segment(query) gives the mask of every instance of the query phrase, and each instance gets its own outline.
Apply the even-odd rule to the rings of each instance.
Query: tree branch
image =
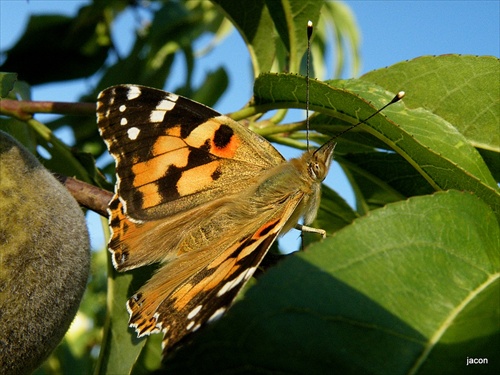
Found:
[[[54,175],[67,189],[81,206],[85,207],[95,212],[104,217],[108,217],[107,207],[113,195],[113,193],[76,179],[61,175]]]
[[[34,114],[39,113],[49,113],[60,114],[94,116],[95,114],[95,103],[78,103],[62,102],[40,101],[20,101],[8,99],[0,99],[0,113],[2,114],[11,116],[24,121],[31,119]]]

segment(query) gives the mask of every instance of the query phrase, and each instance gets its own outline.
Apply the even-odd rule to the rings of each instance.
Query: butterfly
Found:
[[[97,120],[100,133],[116,163],[117,182],[114,195],[109,204],[109,220],[111,235],[108,247],[116,270],[125,271],[153,263],[161,263],[157,273],[126,302],[131,325],[139,337],[160,332],[164,334],[162,345],[165,353],[187,335],[199,329],[204,323],[216,320],[226,311],[242,286],[248,281],[277,237],[293,228],[324,234],[323,230],[309,227],[316,215],[319,203],[321,183],[327,175],[335,145],[333,139],[314,151],[307,151],[300,157],[287,161],[269,142],[246,127],[206,106],[183,97],[157,89],[134,85],[118,85],[100,92],[97,103]],[[297,224],[302,217],[303,226]]]

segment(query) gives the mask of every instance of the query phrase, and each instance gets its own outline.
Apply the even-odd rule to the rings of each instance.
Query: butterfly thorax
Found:
[[[314,151],[309,150],[303,153],[301,157],[289,160],[289,164],[293,166],[297,171],[296,177],[302,194],[302,197],[296,208],[283,229],[283,233],[288,230],[294,227],[302,217],[305,225],[311,224],[316,217],[320,201],[321,187],[321,183],[325,178],[328,172],[331,163],[335,142],[331,140],[318,149]]]

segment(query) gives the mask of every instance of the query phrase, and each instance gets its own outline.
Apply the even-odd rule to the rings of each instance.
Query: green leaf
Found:
[[[333,43],[335,60],[335,65],[333,68],[333,78],[339,78],[345,71],[345,64],[351,59],[351,71],[346,74],[350,77],[357,76],[359,71],[361,61],[360,52],[360,32],[356,23],[355,16],[349,7],[344,3],[336,1],[326,1],[321,11],[321,21],[319,27],[315,27],[315,31],[311,51],[312,60],[316,77],[326,77],[321,72],[325,70],[325,64],[329,62],[317,58],[325,55],[325,51],[318,50],[316,43],[317,38],[321,39],[326,45],[332,44],[329,40],[332,30],[328,27],[321,27],[321,25],[330,24],[334,30],[334,39]],[[348,50],[350,54],[346,53]]]
[[[163,334],[152,334],[146,341],[145,345],[142,349],[140,356],[134,364],[131,373],[132,375],[136,375],[149,374],[161,366],[162,354],[162,344]]]
[[[163,88],[166,78],[170,71],[174,58],[175,53],[180,49],[177,43],[165,43],[160,52],[158,49],[152,49],[147,39],[137,38],[130,54],[107,69],[98,86],[98,90],[102,90],[110,86],[121,83],[132,83],[145,85],[159,88]]]
[[[487,166],[477,151],[454,126],[438,116],[420,108],[414,109],[398,110],[398,106],[392,106],[383,111],[389,122],[374,123],[368,122],[371,128],[370,133],[383,141],[407,160],[434,188],[442,190],[452,189],[473,191],[478,194],[490,204],[500,215],[500,191]],[[358,86],[359,81],[346,81],[346,88],[352,89],[364,98],[376,103],[379,108],[385,103],[380,99],[382,92],[376,93],[373,86],[368,85],[363,88],[363,84]],[[460,112],[460,108],[456,107],[455,111]]]
[[[109,45],[102,43],[103,38],[98,34],[99,26],[103,21],[103,13],[91,6],[81,8],[76,19],[59,15],[32,15],[20,40],[6,53],[7,57],[0,70],[17,72],[20,79],[27,81],[31,84],[41,84],[41,83],[87,77],[96,72],[103,64],[107,56]]]
[[[316,25],[319,18],[320,12],[323,5],[323,1],[309,0],[264,0],[267,6],[281,40],[289,54],[289,60],[288,71],[293,72],[299,72],[300,62],[307,49],[307,24],[310,19]]]
[[[128,326],[129,315],[126,309],[126,302],[148,279],[151,275],[151,267],[144,267],[140,269],[124,273],[119,273],[110,265],[108,265],[108,302],[107,300],[108,312],[107,321],[104,328],[104,335],[99,360],[95,370],[95,374],[131,374],[134,366],[140,357],[146,343],[146,338],[137,338],[136,332]],[[143,363],[144,359],[138,362]]]
[[[498,127],[500,120],[500,82],[499,78],[500,66],[500,60],[492,56],[473,56],[445,55],[443,56],[426,56],[396,64],[390,67],[370,72],[364,75],[362,79],[375,83],[391,91],[395,92],[402,90],[406,91],[405,105],[409,108],[424,108],[451,123],[475,146],[500,153],[500,134]]]
[[[498,222],[492,210],[478,198],[467,193],[449,191],[391,204],[355,221],[332,237],[286,259],[258,280],[241,301],[235,304],[225,317],[199,334],[192,343],[173,354],[166,364],[167,373],[286,373],[303,374],[344,373],[415,374],[422,373],[463,374],[467,357],[489,358],[489,365],[482,368],[477,366],[469,371],[496,373],[500,368],[500,362],[497,357],[500,311],[500,231]]]
[[[500,217],[500,191],[487,166],[475,148],[447,121],[424,109],[408,109],[401,103],[396,103],[360,126],[399,154],[414,168],[437,190],[446,190],[450,189],[465,190],[474,192],[491,205]],[[340,119],[344,122],[355,124],[361,119],[365,119],[391,100],[393,94],[387,93],[384,89],[361,80],[339,80],[326,83],[311,80],[310,105],[311,109]],[[254,86],[255,100],[259,108],[265,108],[271,103],[276,107],[303,107],[305,102],[305,83],[303,77],[287,74],[266,74],[259,77]],[[455,109],[460,112],[460,106]]]
[[[323,184],[321,192],[321,203],[314,226],[315,227],[324,229],[328,233],[333,233],[348,225],[359,216],[336,192]]]
[[[362,153],[350,154],[336,158],[343,168],[355,192],[358,211],[364,213],[372,209],[381,207],[387,204],[416,195],[431,194],[434,190],[430,184],[409,164],[399,155],[395,153],[375,152],[366,152]]]
[[[500,159],[499,154],[495,152],[482,149],[478,149],[482,157],[492,173],[492,174],[496,181],[500,184]]]
[[[14,89],[14,85],[17,80],[17,74],[15,73],[0,72],[0,98],[6,98],[10,92]]]
[[[243,8],[239,2],[228,0],[216,0],[212,2],[217,4],[236,27],[246,43],[250,53],[255,76],[271,70],[274,62],[278,62],[279,70],[285,70],[294,72],[305,71],[304,57],[307,47],[307,40],[306,25],[309,20],[313,21],[314,27],[312,42],[312,55],[313,75],[325,77],[325,66],[329,63],[325,60],[326,46],[333,43],[335,48],[334,70],[338,76],[343,71],[346,60],[344,51],[345,45],[349,46],[353,75],[357,72],[359,65],[359,36],[354,17],[348,7],[338,2],[310,1],[297,0],[269,1],[263,0],[247,1]],[[324,21],[318,23],[320,12]],[[274,41],[277,30],[280,39]],[[334,27],[335,34],[332,34],[330,26]]]
[[[246,2],[244,7],[241,3],[230,0],[217,0],[212,2],[217,4],[231,21],[243,38],[249,50],[255,77],[261,73],[270,70],[275,56],[275,44],[270,42],[270,36],[274,34],[274,25],[264,0],[259,0]]]
[[[0,131],[3,131],[9,134],[21,143],[22,143],[24,147],[34,154],[36,153],[37,144],[35,135],[33,133],[26,123],[14,118],[0,117]]]

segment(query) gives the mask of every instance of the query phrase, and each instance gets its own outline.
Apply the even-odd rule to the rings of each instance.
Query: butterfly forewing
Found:
[[[97,110],[99,129],[116,161],[119,194],[127,214],[132,220],[141,221],[158,219],[190,209],[202,203],[239,191],[247,182],[265,170],[284,161],[283,157],[265,140],[245,127],[207,107],[171,93],[141,86],[123,85],[106,89],[99,95]]]

